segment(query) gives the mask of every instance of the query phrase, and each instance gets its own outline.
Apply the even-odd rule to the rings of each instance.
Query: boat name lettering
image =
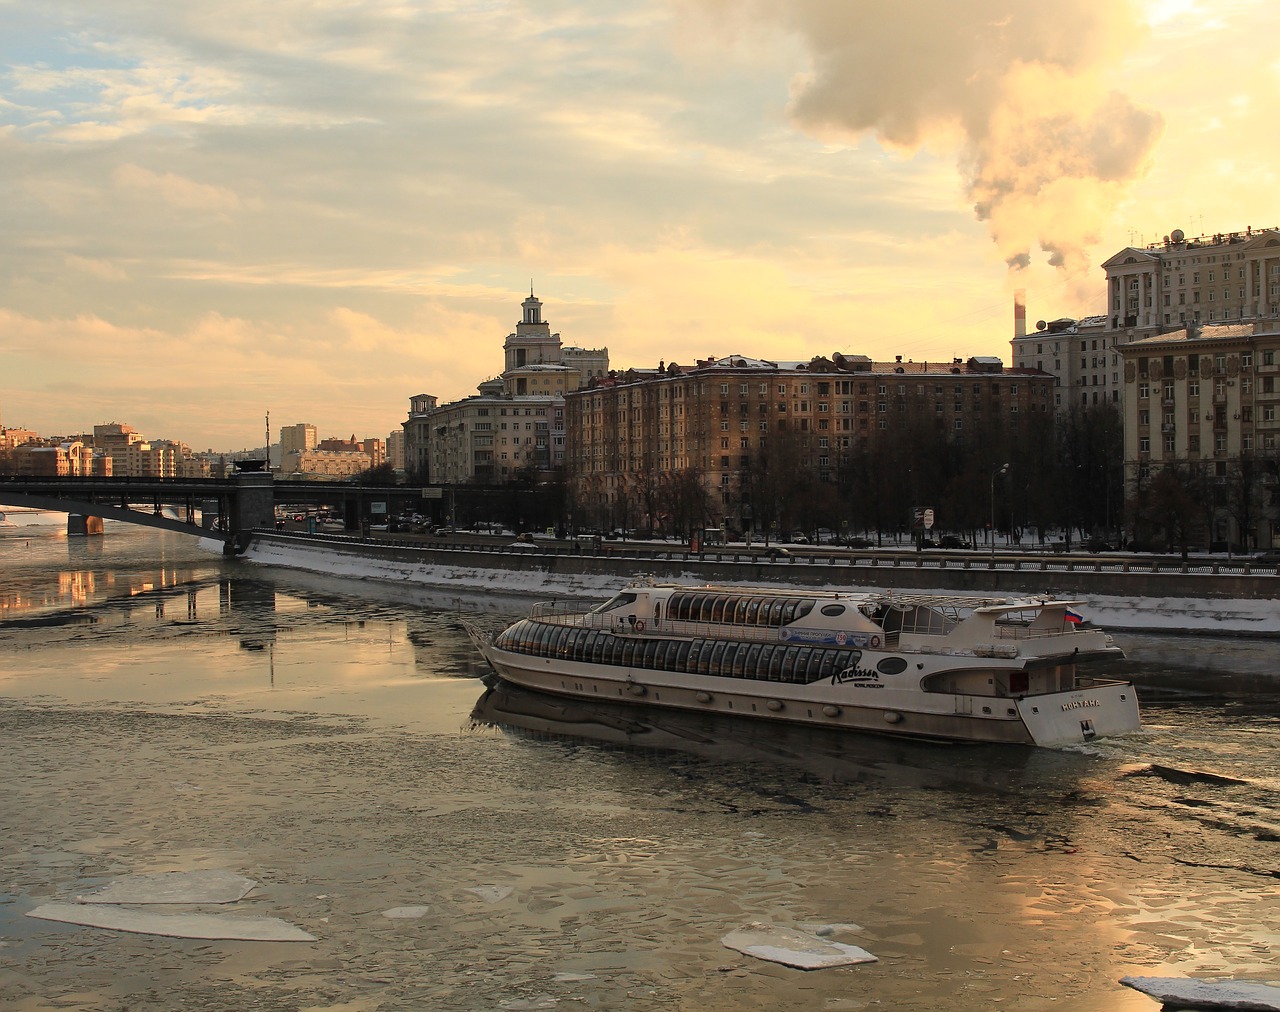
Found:
[[[848,667],[832,675],[832,684],[852,683],[879,683],[879,675],[875,670],[855,667]]]
[[[864,633],[855,633],[839,631],[784,628],[779,633],[780,640],[784,642],[810,643],[817,644],[831,644],[843,646],[865,647],[868,643],[868,636]]]
[[[1061,707],[1063,711],[1092,707],[1099,707],[1102,703],[1097,699],[1090,698],[1090,699],[1079,700],[1061,704]]]

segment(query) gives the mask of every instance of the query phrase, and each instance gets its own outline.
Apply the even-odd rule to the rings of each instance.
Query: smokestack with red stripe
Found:
[[[1017,290],[1014,294],[1014,315],[1015,339],[1025,337],[1026,335],[1026,317],[1025,290]]]

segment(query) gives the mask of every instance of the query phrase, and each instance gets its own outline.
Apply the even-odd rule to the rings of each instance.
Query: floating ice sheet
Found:
[[[251,879],[223,870],[203,870],[135,875],[122,877],[93,892],[77,897],[78,903],[97,904],[138,904],[233,903],[247,895],[258,883]]]
[[[1247,1010],[1251,1012],[1280,1012],[1280,988],[1263,982],[1240,980],[1210,980],[1197,978],[1143,977],[1126,976],[1119,982],[1173,1008],[1204,1010]]]
[[[831,941],[796,929],[760,922],[752,922],[723,936],[722,942],[725,946],[754,957],[802,969],[813,969],[878,961],[876,956],[859,947]]]
[[[280,919],[271,917],[189,913],[163,913],[97,904],[48,903],[29,911],[26,916],[40,919],[127,932],[189,938],[258,941],[316,941],[314,936]]]
[[[387,918],[396,919],[411,919],[418,918],[429,912],[430,907],[425,905],[412,905],[395,907],[382,911],[382,916]]]
[[[509,896],[513,891],[513,887],[485,886],[467,888],[466,891],[475,895],[486,902],[491,904],[499,902]]]

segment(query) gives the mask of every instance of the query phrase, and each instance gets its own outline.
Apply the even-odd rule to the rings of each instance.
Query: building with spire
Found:
[[[553,333],[542,315],[542,302],[531,291],[521,305],[522,317],[505,340],[503,372],[477,385],[478,394],[440,406],[430,393],[411,397],[409,417],[404,424],[406,465],[419,481],[440,484],[494,483],[507,481],[522,473],[548,472],[564,464],[564,395],[609,372],[608,348],[590,349],[563,346],[560,333]]]

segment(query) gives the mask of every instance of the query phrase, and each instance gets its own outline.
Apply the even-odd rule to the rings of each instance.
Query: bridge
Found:
[[[337,481],[277,482],[268,471],[241,470],[229,478],[55,477],[0,476],[0,513],[7,506],[67,512],[69,534],[85,534],[90,529],[86,518],[97,517],[222,540],[228,555],[244,551],[249,531],[275,528],[276,504],[324,506],[341,513],[345,528],[358,531],[373,502],[396,504],[421,501],[421,488],[369,486]]]

